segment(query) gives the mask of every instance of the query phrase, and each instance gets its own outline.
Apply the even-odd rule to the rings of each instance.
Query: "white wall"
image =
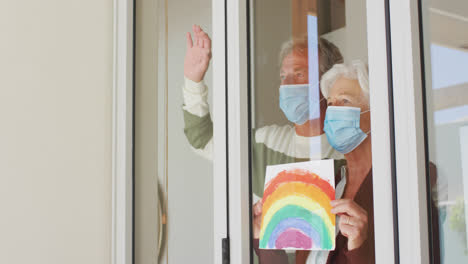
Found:
[[[83,0],[79,1],[65,0],[0,1],[0,118],[1,122],[0,137],[0,263],[17,264],[31,263],[40,264],[99,264],[110,263],[111,237],[111,177],[112,59],[113,5],[111,0]]]

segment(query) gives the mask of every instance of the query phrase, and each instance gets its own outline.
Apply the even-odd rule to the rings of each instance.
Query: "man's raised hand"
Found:
[[[187,32],[186,37],[187,45],[187,49],[184,62],[184,73],[185,77],[197,83],[202,81],[206,72],[208,68],[211,57],[211,40],[207,34],[197,25],[193,25],[192,29],[193,31],[194,38],[193,41],[190,32]]]

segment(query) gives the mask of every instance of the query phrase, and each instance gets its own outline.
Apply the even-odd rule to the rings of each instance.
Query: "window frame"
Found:
[[[419,1],[391,0],[390,5],[390,18],[393,80],[394,119],[400,121],[395,123],[395,147],[397,183],[399,242],[400,262],[405,263],[430,263],[429,238],[428,225],[426,163],[424,121],[423,94],[421,62],[419,10]]]

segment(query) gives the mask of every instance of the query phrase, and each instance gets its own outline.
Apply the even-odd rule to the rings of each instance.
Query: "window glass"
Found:
[[[467,243],[468,211],[466,206],[468,202],[468,75],[466,70],[468,66],[468,33],[466,29],[468,25],[468,2],[461,0],[422,0],[421,4],[422,10],[424,55],[426,107],[429,162],[428,179],[431,196],[429,207],[431,212],[430,217],[431,227],[432,253],[435,263],[468,263],[468,247]]]
[[[212,0],[183,0],[155,1],[137,0],[135,4],[136,19],[135,48],[135,165],[134,253],[136,264],[159,263],[212,263],[215,249],[213,208],[214,200],[212,143],[213,125],[209,107],[212,95],[212,71],[209,67],[211,55],[212,13]]]
[[[344,263],[350,258],[357,263],[374,263],[373,201],[371,168],[372,164],[367,57],[366,0],[352,2],[341,0],[332,1],[320,0],[257,0],[249,2],[250,39],[249,48],[250,59],[251,163],[253,254],[255,263]]]

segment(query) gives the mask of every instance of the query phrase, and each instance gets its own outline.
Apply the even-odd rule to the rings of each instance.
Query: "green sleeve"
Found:
[[[209,113],[202,117],[197,116],[192,114],[185,110],[183,111],[185,125],[184,132],[188,140],[192,147],[196,149],[203,149],[212,138],[213,136],[213,123],[211,117]]]

